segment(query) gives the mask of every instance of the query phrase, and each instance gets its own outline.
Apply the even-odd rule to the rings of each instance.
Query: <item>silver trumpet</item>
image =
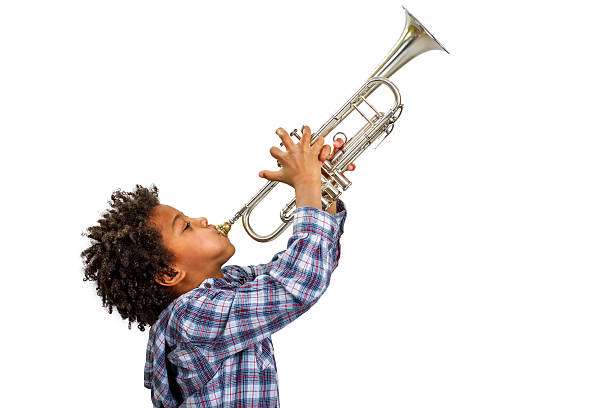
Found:
[[[403,109],[400,93],[395,85],[387,79],[414,57],[431,50],[440,50],[448,52],[420,22],[404,8],[405,14],[405,24],[402,34],[391,50],[366,81],[358,90],[311,138],[311,145],[320,137],[325,137],[355,110],[364,118],[365,124],[354,136],[347,140],[346,135],[341,132],[334,134],[334,141],[338,135],[344,136],[345,142],[339,151],[330,160],[326,160],[321,167],[321,196],[323,210],[327,209],[352,183],[343,175],[349,164],[353,162],[376,140],[384,134],[379,144],[390,134]],[[226,236],[234,223],[242,216],[244,227],[249,236],[260,242],[266,242],[276,239],[291,223],[295,214],[295,196],[280,212],[281,225],[270,234],[263,236],[256,233],[250,225],[250,216],[252,211],[279,182],[269,180],[230,220],[216,227],[217,231]],[[394,105],[385,113],[378,111],[365,99],[381,85],[388,87],[395,99]],[[358,107],[363,101],[373,113],[372,117]],[[296,129],[290,135],[300,139]]]

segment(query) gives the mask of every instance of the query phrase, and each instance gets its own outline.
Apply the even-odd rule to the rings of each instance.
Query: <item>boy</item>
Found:
[[[83,252],[85,280],[97,281],[97,291],[111,314],[113,305],[129,324],[136,320],[141,331],[150,324],[145,367],[145,387],[150,389],[154,407],[196,406],[201,407],[253,406],[266,407],[279,406],[276,367],[270,336],[311,308],[328,287],[331,274],[338,264],[340,253],[339,239],[342,234],[346,213],[343,202],[339,199],[326,212],[321,209],[321,182],[320,163],[337,154],[319,138],[311,147],[311,130],[304,125],[301,140],[295,144],[283,128],[276,130],[287,151],[272,146],[270,153],[281,164],[281,171],[260,171],[260,177],[285,183],[295,187],[296,208],[292,235],[286,250],[275,254],[270,263],[243,267],[233,265],[222,267],[236,251],[228,238],[218,233],[205,217],[193,219],[172,207],[158,203],[156,186],[149,190],[139,186],[131,193],[115,191],[110,202],[112,208],[99,221],[100,225],[91,227],[86,231],[93,244]],[[333,145],[338,149],[342,143],[339,138]],[[352,162],[347,170],[355,170]]]

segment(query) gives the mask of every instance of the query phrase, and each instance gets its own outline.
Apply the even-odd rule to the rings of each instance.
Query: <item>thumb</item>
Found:
[[[282,172],[278,171],[263,170],[259,172],[259,177],[267,179],[273,181],[281,181],[281,173]]]

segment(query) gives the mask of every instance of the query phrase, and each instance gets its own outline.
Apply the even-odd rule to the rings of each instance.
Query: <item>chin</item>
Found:
[[[228,259],[232,256],[233,256],[236,250],[234,246],[230,241],[226,248],[223,249],[223,251],[226,255],[227,259]]]

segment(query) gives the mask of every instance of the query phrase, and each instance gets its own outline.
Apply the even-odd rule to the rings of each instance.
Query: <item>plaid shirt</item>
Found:
[[[337,199],[337,214],[333,215],[313,207],[300,207],[295,210],[293,233],[289,239],[287,249],[276,254],[269,263],[244,267],[233,265],[222,267],[225,279],[206,278],[199,287],[178,297],[161,314],[150,330],[146,356],[144,386],[150,390],[154,407],[279,407],[279,400],[276,364],[271,335],[296,319],[314,305],[326,290],[340,257],[340,241],[346,216],[344,203]]]

